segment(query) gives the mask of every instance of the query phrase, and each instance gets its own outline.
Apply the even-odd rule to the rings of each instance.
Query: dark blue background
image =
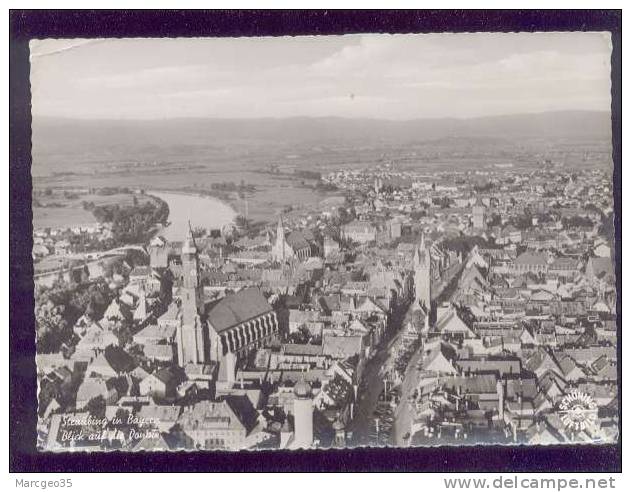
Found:
[[[173,11],[138,10],[128,11],[96,10],[89,11],[15,10],[10,12],[10,221],[9,241],[10,255],[10,396],[10,472],[109,472],[260,471],[481,471],[615,472],[621,470],[621,444],[601,446],[492,447],[329,450],[319,451],[213,453],[38,453],[35,449],[37,394],[32,266],[31,156],[29,64],[28,40],[35,38],[245,36],[310,34],[456,32],[493,31],[611,31],[613,44],[612,67],[612,111],[616,248],[616,267],[618,291],[618,369],[621,376],[621,145],[621,10],[538,10],[352,11],[346,10],[324,11]]]

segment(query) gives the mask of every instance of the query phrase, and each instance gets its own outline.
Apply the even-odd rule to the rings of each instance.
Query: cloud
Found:
[[[197,65],[170,65],[116,73],[83,77],[76,80],[76,84],[108,89],[150,88],[163,87],[173,89],[173,87],[192,86],[196,88],[206,83],[216,83],[230,76],[230,72],[216,70],[209,66],[199,64]]]
[[[31,74],[34,114],[107,118],[196,117],[353,116],[400,119],[524,112],[533,109],[592,109],[600,104],[604,110],[609,107],[609,66],[610,48],[602,36],[585,33],[530,34],[485,34],[378,35],[290,38],[256,42],[229,39],[113,41],[92,45],[79,39],[78,44],[54,42],[34,46],[34,52],[43,55],[35,60]],[[44,54],[69,52],[68,56],[52,57]]]
[[[336,74],[365,68],[371,64],[381,62],[385,59],[396,49],[399,44],[395,38],[390,36],[384,36],[379,38],[371,37],[361,37],[358,44],[345,46],[340,50],[329,56],[312,64],[309,68],[312,73],[317,74]]]

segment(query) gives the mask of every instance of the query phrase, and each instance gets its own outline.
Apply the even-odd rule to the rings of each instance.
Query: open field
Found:
[[[115,121],[42,120],[33,122],[33,160],[32,173],[35,186],[88,188],[113,186],[212,195],[229,204],[236,212],[256,221],[272,219],[282,208],[314,205],[331,195],[314,189],[315,181],[299,177],[295,171],[315,171],[325,174],[334,170],[367,168],[382,163],[394,163],[399,170],[431,174],[440,171],[483,171],[508,164],[513,170],[539,168],[546,160],[568,169],[611,167],[610,121],[608,113],[558,113],[472,120],[423,120],[404,122],[335,119],[223,120]],[[217,191],[218,183],[251,184],[255,188],[240,197],[236,192]],[[58,211],[35,212],[35,224],[57,225]],[[70,207],[65,209],[76,222],[85,216]]]
[[[81,206],[69,206],[61,208],[37,207],[33,206],[33,226],[34,230],[48,228],[57,228],[70,227],[74,225],[94,223],[95,219],[91,212],[82,209]]]
[[[140,204],[153,198],[129,193],[118,193],[110,195],[101,195],[93,193],[69,192],[65,195],[63,190],[53,188],[50,195],[44,194],[43,190],[36,188],[34,196],[33,217],[33,229],[52,228],[62,228],[95,223],[96,220],[91,211],[83,209],[82,202],[92,202],[97,206],[112,204],[123,206],[133,205],[134,195]],[[38,203],[47,206],[37,206]]]
[[[208,193],[229,204],[239,214],[246,215],[253,220],[269,220],[285,207],[317,204],[328,196],[309,187],[317,182],[313,180],[304,181],[307,186],[301,185],[302,180],[288,175],[275,175],[259,172],[259,166],[251,165],[247,167],[237,162],[230,167],[228,163],[216,165],[207,162],[202,169],[193,166],[188,170],[184,170],[174,163],[165,163],[154,167],[150,170],[144,167],[119,170],[104,167],[101,173],[85,175],[81,173],[34,178],[34,182],[41,187],[51,187],[70,186],[78,188],[97,187],[118,187],[141,188],[148,190],[174,191],[198,194]],[[56,209],[34,210],[34,227],[58,227],[56,220],[65,220],[59,217],[59,211],[67,210],[77,214],[77,221],[82,218],[81,200],[93,201],[93,197],[86,195],[71,203],[65,209]],[[217,192],[211,188],[213,184],[227,182],[254,185],[255,191],[246,193],[245,197],[241,197],[235,192]],[[114,201],[125,198],[120,196],[94,196],[95,204],[105,204],[110,197]],[[85,222],[94,222],[88,211],[89,217]],[[130,203],[132,195],[128,196],[126,203]],[[218,167],[223,169],[215,171],[212,167]]]

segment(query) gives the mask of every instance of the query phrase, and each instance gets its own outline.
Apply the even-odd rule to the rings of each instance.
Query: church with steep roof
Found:
[[[278,335],[279,327],[275,311],[258,288],[248,288],[220,299],[208,302],[204,298],[203,286],[201,286],[198,253],[191,229],[182,247],[181,309],[176,332],[178,363],[181,367],[206,365],[214,362],[219,364],[220,379],[233,382],[238,362],[246,359],[250,352],[269,343]]]
[[[278,221],[277,227],[276,238],[272,248],[272,257],[273,261],[282,263],[293,260],[303,261],[311,256],[311,245],[309,241],[302,232],[294,231],[287,235],[285,233],[283,221],[281,216]]]

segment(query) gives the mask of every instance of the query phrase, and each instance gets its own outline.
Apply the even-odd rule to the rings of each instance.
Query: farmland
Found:
[[[129,193],[115,193],[106,195],[97,193],[91,193],[81,189],[59,188],[35,188],[33,195],[33,229],[54,228],[63,228],[96,223],[96,219],[90,210],[85,209],[83,204],[89,202],[96,206],[109,205],[129,206],[134,204],[134,197],[139,204],[152,199],[151,197]]]

